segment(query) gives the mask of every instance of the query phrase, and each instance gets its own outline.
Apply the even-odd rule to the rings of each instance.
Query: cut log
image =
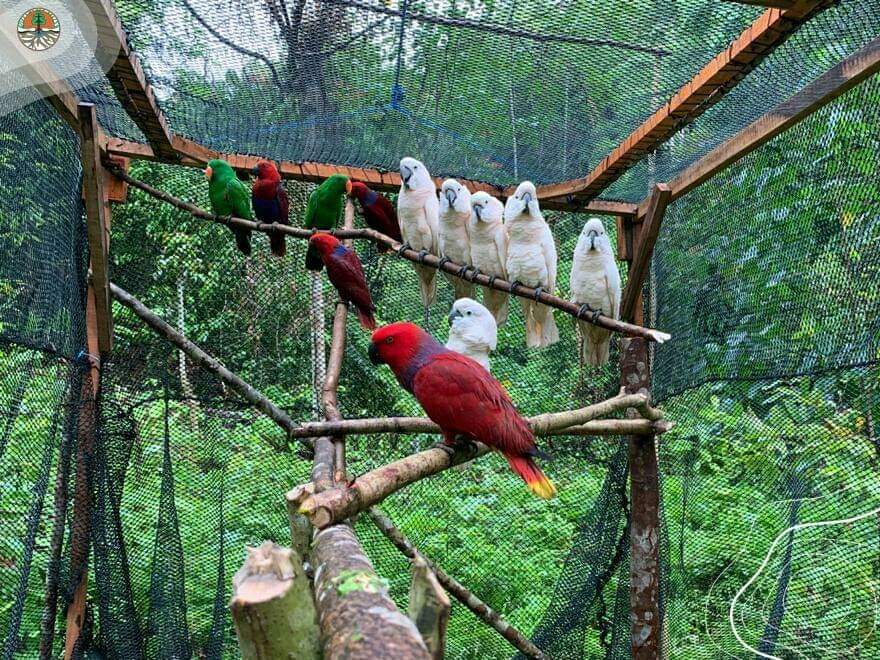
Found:
[[[446,631],[451,605],[449,598],[423,556],[416,555],[411,564],[412,578],[409,593],[408,612],[410,619],[414,622],[434,660],[442,660],[445,652]]]
[[[301,558],[292,550],[267,541],[257,548],[247,548],[248,555],[242,567],[233,578],[233,594],[229,605],[244,660],[273,660],[277,658],[295,658],[299,660],[315,660],[320,658],[320,640],[315,607]]]

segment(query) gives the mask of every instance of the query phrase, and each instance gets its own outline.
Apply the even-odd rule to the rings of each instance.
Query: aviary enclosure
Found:
[[[3,50],[21,55],[0,71],[0,638],[3,658],[321,657],[332,658],[783,658],[880,657],[880,396],[877,370],[880,324],[880,8],[878,0],[472,1],[468,0],[50,0],[5,5]],[[401,157],[418,157],[440,184],[447,176],[505,202],[529,179],[559,257],[554,286],[531,287],[365,227],[362,204],[347,197],[333,232],[358,255],[380,326],[409,319],[445,342],[456,282],[487,303],[490,291],[510,294],[508,319],[499,329],[490,369],[535,433],[556,498],[537,499],[496,452],[462,437],[442,448],[437,427],[386,366],[371,365],[372,342],[324,274],[304,269],[315,187],[339,173],[399,203]],[[263,158],[277,163],[290,206],[286,227],[218,210],[202,171],[216,158],[229,162],[249,195],[251,170]],[[617,315],[575,299],[572,254],[590,217],[601,217],[624,281]],[[520,300],[551,306],[561,337],[549,347],[530,348]],[[612,330],[610,360],[598,367],[577,357],[590,326]],[[436,299],[425,312],[419,282],[436,270]],[[238,251],[231,231],[252,233],[249,257]]]

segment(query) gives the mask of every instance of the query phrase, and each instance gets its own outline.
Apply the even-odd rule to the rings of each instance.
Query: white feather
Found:
[[[519,185],[514,195],[508,198],[504,213],[505,227],[509,238],[506,265],[509,279],[530,287],[539,287],[549,293],[554,293],[556,284],[557,255],[554,238],[540,211],[537,199],[535,186],[527,181]],[[526,329],[527,346],[532,347],[545,347],[558,341],[559,335],[552,309],[534,301],[520,298]]]
[[[453,304],[453,318],[446,347],[474,359],[488,370],[490,369],[489,354],[497,347],[497,327],[495,319],[488,309],[473,299],[467,298],[461,298]]]
[[[471,266],[469,231],[469,223],[471,212],[470,202],[471,198],[470,191],[455,179],[446,179],[442,184],[439,196],[439,235],[438,242],[440,254],[458,264]],[[456,298],[473,297],[474,285],[466,280],[446,274],[454,289]]]
[[[471,210],[469,226],[470,252],[470,263],[484,273],[507,279],[506,263],[508,238],[503,222],[504,208],[501,202],[483,191],[471,195]],[[503,325],[507,319],[509,303],[508,293],[486,288],[483,294],[483,302],[493,315],[498,325]]]
[[[414,158],[406,157],[400,161],[401,186],[398,198],[398,217],[403,240],[416,250],[424,250],[436,255],[439,251],[438,241],[439,233],[439,206],[433,180],[424,164]],[[415,265],[419,278],[422,303],[427,308],[433,303],[436,292],[436,269]]]
[[[592,218],[584,225],[574,251],[570,281],[572,302],[589,305],[593,310],[600,310],[605,315],[615,319],[619,318],[621,299],[621,280],[609,238],[600,219]],[[608,361],[610,346],[611,332],[592,324],[580,320],[578,327],[581,344],[579,354],[580,364],[588,363],[594,366],[600,366]]]

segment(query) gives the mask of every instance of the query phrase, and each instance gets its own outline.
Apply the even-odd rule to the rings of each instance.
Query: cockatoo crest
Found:
[[[577,252],[586,255],[591,251],[596,251],[605,256],[613,257],[613,252],[610,240],[604,229],[602,221],[598,218],[590,218],[581,231],[576,248]]]
[[[427,190],[434,191],[434,183],[429,172],[422,162],[410,157],[405,157],[400,162],[400,173],[403,185],[408,190]]]
[[[483,191],[479,191],[471,196],[470,201],[472,211],[470,221],[472,226],[476,226],[478,222],[484,222],[488,224],[492,224],[503,221],[504,208],[500,201]]]
[[[505,223],[526,212],[534,218],[542,218],[537,196],[536,189],[533,183],[529,181],[523,181],[517,188],[513,196],[509,197],[506,202],[504,213]]]
[[[441,187],[441,191],[439,200],[440,204],[440,213],[444,214],[449,212],[450,208],[459,213],[465,213],[470,211],[471,194],[467,188],[455,179],[449,178],[444,181]]]

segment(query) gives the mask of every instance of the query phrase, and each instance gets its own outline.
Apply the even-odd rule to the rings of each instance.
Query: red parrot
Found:
[[[326,267],[329,279],[338,292],[342,301],[354,305],[359,321],[364,329],[371,330],[377,328],[373,314],[375,309],[361,264],[355,252],[345,246],[329,233],[316,233],[310,238],[309,245],[317,250],[321,260]]]
[[[258,220],[264,223],[275,223],[289,225],[289,200],[278,170],[273,162],[262,160],[251,171],[257,177],[252,186],[252,206]],[[282,258],[286,252],[286,246],[284,234],[273,234],[269,235],[271,254]]]
[[[454,444],[457,435],[464,435],[477,440],[502,453],[513,471],[520,476],[535,495],[548,500],[556,495],[555,487],[534,462],[533,457],[541,455],[535,444],[535,437],[528,423],[516,410],[509,396],[500,383],[474,360],[444,347],[430,335],[413,323],[400,322],[381,327],[372,334],[369,355],[374,364],[386,364],[391,368],[399,383],[417,399],[430,419],[439,425],[447,444]]]
[[[393,204],[384,196],[370,189],[362,182],[349,180],[346,193],[360,202],[364,218],[367,226],[401,243],[402,237],[395,208]],[[380,245],[377,250],[381,253],[387,252],[388,248]]]

